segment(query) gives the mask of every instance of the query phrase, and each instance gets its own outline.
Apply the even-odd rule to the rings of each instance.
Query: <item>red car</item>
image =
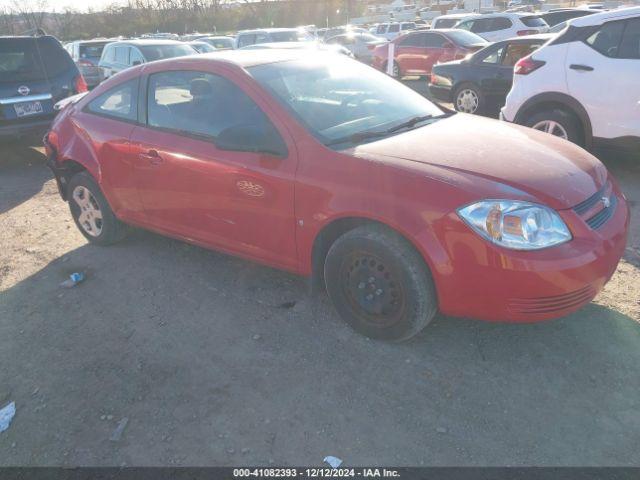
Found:
[[[389,56],[390,45],[394,44],[394,60],[392,72],[392,77],[399,77],[411,75],[427,76],[431,74],[431,69],[435,64],[464,58],[472,53],[490,44],[481,37],[471,32],[457,29],[438,29],[436,30],[423,30],[413,31],[398,37],[391,42],[379,46],[374,49],[372,65],[376,68],[386,72]]]
[[[463,114],[447,114],[419,94],[374,69],[340,55],[289,50],[247,51],[217,53],[153,62],[124,71],[61,110],[45,140],[50,165],[77,226],[90,242],[103,245],[123,239],[130,224],[309,277],[315,286],[324,285],[339,314],[357,330],[375,338],[406,339],[419,332],[439,310],[446,314],[512,322],[535,321],[568,314],[591,300],[611,277],[625,247],[629,216],[627,204],[614,179],[597,159],[574,144],[529,128]]]

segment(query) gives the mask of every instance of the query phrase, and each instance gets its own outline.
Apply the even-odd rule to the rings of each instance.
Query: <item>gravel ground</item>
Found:
[[[0,145],[0,407],[14,399],[18,411],[9,429],[0,434],[0,465],[261,465],[320,464],[325,455],[337,455],[348,465],[640,465],[640,175],[640,164],[611,158],[606,164],[621,181],[634,213],[628,251],[610,283],[593,303],[569,317],[533,325],[496,324],[439,316],[425,332],[407,344],[388,344],[372,341],[355,334],[338,319],[324,295],[308,297],[304,279],[139,230],[118,246],[103,248],[88,245],[72,222],[66,205],[59,198],[41,150],[20,145]],[[73,271],[85,271],[87,280],[72,290],[58,286]],[[122,419],[128,419],[119,437],[111,439]]]

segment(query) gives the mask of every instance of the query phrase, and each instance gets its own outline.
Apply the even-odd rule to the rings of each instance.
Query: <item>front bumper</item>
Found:
[[[450,244],[455,245],[450,252],[451,264],[447,275],[435,275],[441,311],[447,315],[470,317],[492,321],[515,322],[534,322],[563,316],[575,311],[591,301],[601,290],[614,273],[625,248],[629,223],[629,210],[623,195],[616,190],[617,203],[615,210],[606,222],[594,230],[572,209],[559,212],[571,230],[574,238],[570,242],[539,251],[517,251],[500,248],[481,239],[469,229],[460,228],[447,233]]]

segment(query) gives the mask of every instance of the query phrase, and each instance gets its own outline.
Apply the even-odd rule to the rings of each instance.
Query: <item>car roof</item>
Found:
[[[115,46],[120,45],[147,46],[172,45],[181,45],[185,43],[180,41],[175,40],[161,39],[135,39],[131,40],[127,40],[111,42],[110,43]]]
[[[259,29],[243,30],[239,31],[238,34],[247,34],[264,32],[268,33],[272,33],[290,31],[296,31],[299,29],[293,28],[261,28],[263,29]]]
[[[221,50],[214,52],[191,56],[179,57],[156,61],[146,64],[148,66],[158,66],[164,64],[176,62],[182,65],[188,65],[192,63],[197,66],[203,62],[211,62],[230,65],[242,68],[247,68],[262,65],[290,61],[309,59],[309,53],[307,49],[299,49],[293,48],[285,49],[281,48],[277,49],[268,49],[255,49]],[[319,50],[313,54],[313,58],[318,58],[318,55],[327,55],[327,58],[334,58],[335,53]]]
[[[615,19],[631,17],[640,16],[640,7],[632,7],[628,8],[623,8],[594,14],[576,18],[571,21],[571,26],[580,27],[594,25],[598,25],[606,21]]]
[[[482,16],[481,14],[473,13],[458,13],[454,14],[447,14],[438,16],[434,18],[434,22],[435,20],[444,19],[453,19],[460,18],[473,17],[477,17]]]

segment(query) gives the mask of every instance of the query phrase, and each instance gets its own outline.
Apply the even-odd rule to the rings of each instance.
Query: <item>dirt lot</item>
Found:
[[[622,183],[633,209],[632,237],[625,257],[605,291],[590,305],[569,317],[541,324],[525,325],[494,324],[441,316],[419,337],[405,345],[374,342],[353,333],[334,314],[325,296],[307,297],[305,281],[281,272],[143,232],[111,248],[90,247],[72,223],[65,203],[61,202],[41,151],[21,145],[0,146],[0,406],[14,399],[18,411],[9,429],[0,435],[0,465],[159,465],[320,464],[325,455],[337,455],[349,465],[640,465],[640,171],[640,164],[610,158],[606,163]],[[87,280],[74,289],[62,289],[59,284],[73,271],[86,271]],[[110,440],[118,421],[129,419],[120,440]]]

